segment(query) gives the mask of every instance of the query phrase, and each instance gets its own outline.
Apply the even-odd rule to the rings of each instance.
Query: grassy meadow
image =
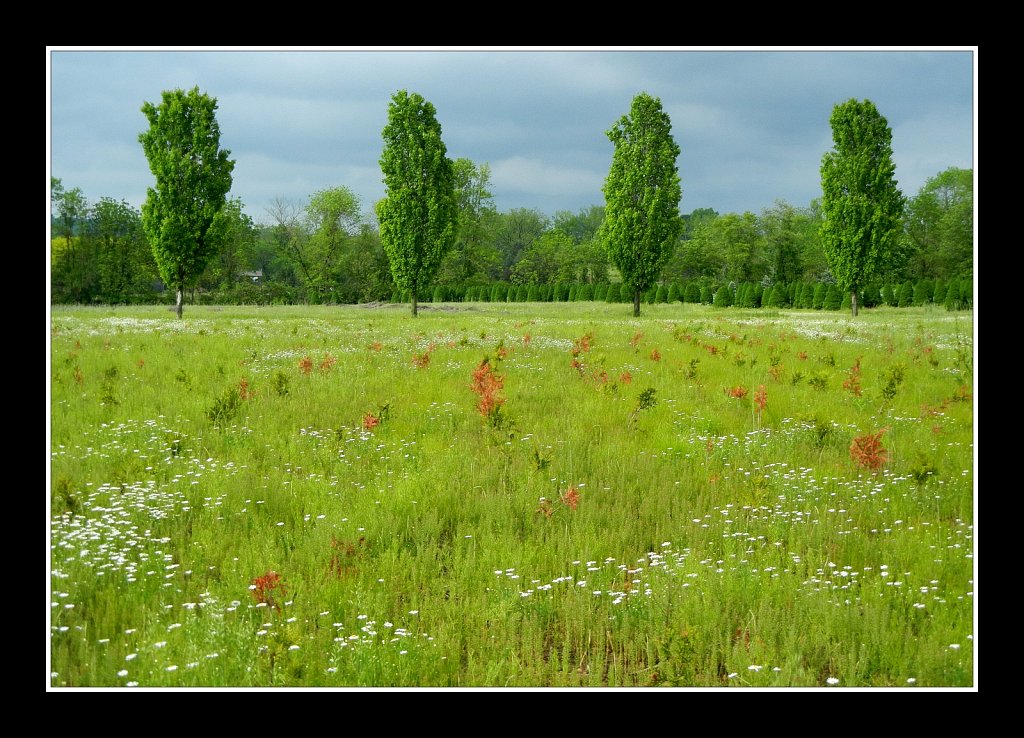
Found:
[[[415,320],[406,307],[187,307],[180,322],[164,307],[52,308],[50,326],[48,687],[974,687],[974,554],[973,315],[934,308],[873,309],[852,320],[848,313],[723,309],[697,305],[646,305],[635,319],[628,304],[427,304]]]

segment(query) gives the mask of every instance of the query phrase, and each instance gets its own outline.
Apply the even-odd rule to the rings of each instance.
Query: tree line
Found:
[[[233,163],[219,146],[214,101],[196,90],[165,92],[162,104],[142,107],[151,127],[139,137],[157,181],[140,213],[126,202],[104,197],[90,204],[81,190],[52,177],[51,301],[55,303],[113,304],[170,301],[174,291],[180,317],[182,300],[217,303],[312,304],[412,300],[474,300],[620,299],[628,291],[637,315],[640,302],[679,300],[722,305],[824,307],[835,284],[854,305],[938,302],[963,306],[971,301],[960,294],[973,275],[973,170],[950,168],[929,179],[916,196],[905,201],[894,185],[886,122],[868,101],[837,105],[832,121],[837,147],[822,160],[823,199],[799,208],[780,200],[760,213],[720,213],[706,208],[679,215],[678,149],[658,99],[638,94],[630,111],[607,134],[616,148],[605,189],[605,204],[547,216],[534,208],[496,211],[487,163],[447,158],[432,104],[402,90],[392,98],[381,164],[388,196],[368,209],[346,185],[314,192],[305,203],[276,199],[256,224],[238,199],[227,199]],[[846,135],[868,129],[866,141]],[[865,170],[872,174],[862,185],[855,178]]]
[[[279,198],[266,209],[264,223],[253,222],[238,199],[227,200],[229,234],[188,295],[195,302],[275,304],[391,301],[403,291],[394,284],[375,220],[363,211],[358,197],[344,186],[313,193],[304,205]],[[457,158],[455,164],[460,222],[453,245],[441,262],[426,299],[431,300],[437,291],[456,301],[498,284],[548,286],[595,285],[622,282],[597,237],[604,218],[604,206],[596,205],[573,212],[557,210],[551,218],[536,209],[519,208],[499,213],[494,207],[488,165]],[[723,286],[755,283],[763,288],[780,283],[834,283],[820,243],[820,203],[801,208],[779,201],[759,213],[720,213],[702,208],[681,216],[682,230],[658,280],[666,293],[672,285],[716,292]],[[55,303],[118,304],[168,302],[137,208],[105,196],[91,204],[79,188],[65,189],[60,179],[52,179],[51,301]],[[901,234],[909,257],[903,270],[887,276],[886,283],[902,288],[905,282],[971,280],[973,273],[973,170],[950,168],[930,179],[908,204]]]

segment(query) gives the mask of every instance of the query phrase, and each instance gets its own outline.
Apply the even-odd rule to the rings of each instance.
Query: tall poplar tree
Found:
[[[670,117],[663,111],[660,100],[644,92],[633,98],[630,114],[621,118],[607,134],[614,146],[613,160],[604,187],[606,204],[604,221],[601,227],[601,238],[611,260],[619,270],[633,297],[633,316],[639,316],[641,295],[657,281],[664,264],[671,254],[683,224],[678,211],[681,189],[676,162],[680,149],[672,137]]]
[[[194,284],[218,250],[226,196],[231,187],[234,164],[229,151],[220,148],[220,129],[215,116],[217,101],[195,88],[187,92],[179,90],[163,91],[161,105],[145,102],[142,109],[151,126],[138,137],[156,180],[155,188],[147,188],[147,197],[142,209],[142,224],[150,243],[161,278],[169,288],[176,290],[176,316],[182,318],[184,290]]]
[[[905,255],[900,241],[904,199],[897,185],[891,147],[892,134],[887,122],[871,101],[851,99],[834,107],[830,120],[833,133],[834,150],[824,154],[821,169],[823,221],[821,227],[822,248],[831,271],[841,289],[850,293],[852,315],[858,314],[857,293],[875,276],[901,266]]]
[[[400,90],[393,95],[388,112],[388,122],[383,131],[384,147],[380,162],[387,195],[376,206],[381,241],[386,253],[395,283],[399,288],[409,291],[412,299],[412,316],[417,316],[419,296],[425,292],[455,238],[458,224],[458,210],[453,163],[447,156],[434,106],[415,93]]]

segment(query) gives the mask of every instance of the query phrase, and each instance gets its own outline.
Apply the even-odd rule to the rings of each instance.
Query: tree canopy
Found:
[[[886,120],[871,101],[851,99],[834,107],[830,120],[833,133],[834,150],[824,154],[821,168],[823,221],[821,227],[822,246],[830,269],[841,289],[850,293],[852,314],[858,314],[857,293],[876,275],[886,269],[903,265],[903,251],[900,244],[904,199],[897,186],[891,146],[892,134]]]
[[[621,118],[607,133],[614,146],[613,160],[604,187],[606,205],[601,237],[611,260],[619,270],[623,280],[633,291],[634,315],[639,316],[641,293],[653,284],[673,250],[682,225],[678,210],[682,190],[676,164],[680,150],[672,136],[669,116],[663,111],[660,100],[644,92],[634,97],[629,115]]]
[[[234,161],[229,158],[230,151],[220,148],[220,129],[215,116],[217,100],[203,93],[196,87],[187,92],[180,90],[164,91],[160,105],[145,102],[141,110],[149,122],[149,129],[138,136],[156,181],[155,186],[147,189],[147,197],[142,209],[142,222],[163,281],[177,292],[177,317],[182,315],[184,290],[198,279],[220,246],[218,236],[223,230],[218,224],[231,186]]]

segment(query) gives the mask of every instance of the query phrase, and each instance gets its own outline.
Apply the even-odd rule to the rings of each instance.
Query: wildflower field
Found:
[[[406,307],[188,307],[180,322],[163,307],[52,308],[50,326],[48,687],[562,687],[975,687],[975,490],[973,314],[933,308],[873,309],[858,316],[655,303],[634,319],[623,304],[463,304],[427,307],[413,320]]]

